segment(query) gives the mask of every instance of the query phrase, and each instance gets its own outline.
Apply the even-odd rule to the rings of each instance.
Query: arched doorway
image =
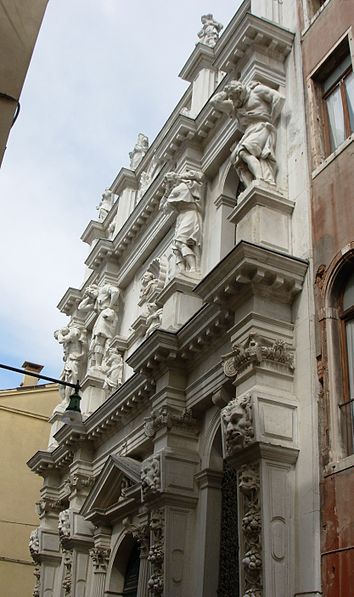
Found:
[[[120,597],[137,597],[138,584],[140,564],[140,551],[139,546],[132,534],[128,533],[124,537],[120,543],[111,568],[108,587],[109,595]]]
[[[140,551],[137,543],[135,543],[132,550],[127,563],[124,580],[124,586],[122,594],[125,597],[137,597],[138,584],[140,563]]]

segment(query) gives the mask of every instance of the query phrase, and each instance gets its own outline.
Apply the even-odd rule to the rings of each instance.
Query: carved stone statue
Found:
[[[219,38],[219,32],[223,29],[223,25],[215,21],[212,14],[208,14],[201,17],[202,27],[198,34],[199,41],[204,44],[212,48],[215,46]]]
[[[247,395],[231,401],[222,411],[222,418],[224,429],[227,455],[231,455],[237,451],[246,447],[254,440],[254,433],[252,411],[251,396]]]
[[[104,220],[111,209],[113,205],[115,197],[114,193],[109,189],[105,189],[104,193],[102,194],[102,198],[99,204],[96,208],[98,211],[98,219],[100,222],[104,221]]]
[[[241,182],[247,187],[255,180],[262,180],[266,182],[275,184],[275,179],[277,167],[275,156],[276,138],[276,124],[284,103],[284,98],[276,91],[263,84],[253,81],[248,86],[239,81],[234,80],[227,84],[222,92],[216,94],[210,101],[215,108],[228,114],[237,120],[243,136],[232,151],[231,160],[235,167]]]
[[[173,172],[166,173],[164,181],[165,187],[165,193],[161,204],[163,209],[172,208],[177,212],[177,216],[172,250],[175,256],[177,268],[181,272],[194,272],[199,269],[200,261],[200,255],[202,240],[202,214],[201,197],[203,182],[203,174],[199,171],[189,170],[180,174]]]
[[[159,280],[152,271],[147,270],[143,275],[141,280],[141,284],[139,296],[140,301],[144,301],[148,299],[152,294],[159,284]]]
[[[103,364],[103,368],[105,371],[105,380],[103,388],[109,390],[113,390],[117,388],[122,384],[123,370],[123,360],[122,356],[118,352],[116,348],[112,347],[107,350]]]
[[[29,540],[29,550],[31,554],[32,557],[38,556],[40,548],[39,539],[39,532],[37,527],[35,530],[31,531],[30,537]]]
[[[108,347],[110,341],[116,333],[118,322],[118,302],[120,293],[119,289],[111,284],[107,283],[102,286],[93,285],[86,287],[83,298],[78,307],[78,310],[84,313],[95,311],[98,315],[93,328],[89,350],[90,355],[89,370],[93,367],[97,369],[101,367],[104,355]]]
[[[136,144],[135,145],[133,151],[129,153],[130,161],[130,169],[135,170],[138,166],[142,160],[148,150],[149,146],[149,142],[148,137],[141,133],[139,133]]]
[[[154,301],[150,303],[146,303],[145,308],[147,316],[146,319],[146,323],[147,327],[146,336],[150,335],[156,329],[161,326],[163,309],[158,307]]]
[[[62,380],[74,384],[83,378],[87,352],[87,334],[85,329],[78,325],[70,324],[54,332],[54,337],[63,347],[64,357],[63,355],[64,367],[61,377]],[[73,392],[72,387],[60,386],[59,391],[62,401],[62,407],[66,407],[70,396]]]

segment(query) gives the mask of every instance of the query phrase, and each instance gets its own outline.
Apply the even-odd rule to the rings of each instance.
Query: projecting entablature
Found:
[[[234,19],[230,24],[221,37],[214,63],[215,67],[223,71],[230,73],[240,69],[240,62],[245,63],[250,55],[259,50],[266,63],[269,58],[273,58],[282,63],[290,52],[292,47],[294,36],[292,32],[266,20],[258,17],[249,13],[243,14],[238,12]]]
[[[226,304],[233,300],[238,294],[242,295],[245,288],[249,289],[252,293],[271,298],[279,302],[291,304],[295,295],[301,291],[308,264],[305,260],[293,257],[249,243],[241,241],[228,254],[198,285],[195,289],[196,294],[200,296],[206,302],[221,304]]]

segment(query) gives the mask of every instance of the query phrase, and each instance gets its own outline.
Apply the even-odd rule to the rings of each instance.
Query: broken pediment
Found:
[[[141,464],[140,462],[130,457],[112,455],[108,460],[97,479],[93,488],[84,503],[80,514],[91,521],[116,518],[124,515],[138,502],[140,502],[141,484],[140,476]]]

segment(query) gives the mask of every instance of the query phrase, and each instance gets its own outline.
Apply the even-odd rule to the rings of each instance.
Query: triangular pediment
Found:
[[[122,505],[135,500],[136,496],[140,494],[140,477],[141,463],[133,458],[121,456],[111,455],[106,463],[84,503],[80,513],[86,518],[90,519],[94,516],[98,516],[102,518],[109,517],[112,512],[117,510]]]

